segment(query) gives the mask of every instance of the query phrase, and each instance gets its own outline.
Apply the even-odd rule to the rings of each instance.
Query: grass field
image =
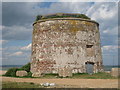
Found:
[[[119,79],[115,77],[114,77],[107,73],[101,72],[100,73],[96,73],[91,75],[86,73],[81,73],[73,74],[73,76],[71,77],[65,77],[67,78],[78,79],[76,78],[81,79]],[[47,74],[42,77],[39,78],[61,78],[63,77],[58,77],[58,75],[56,74]]]
[[[54,88],[61,88],[65,87],[66,88],[75,87],[77,86],[79,88],[84,88],[88,87],[93,88],[93,87],[98,88],[98,87],[107,88],[114,88],[118,87],[118,78],[112,77],[110,74],[106,73],[98,73],[90,75],[85,73],[80,74],[80,73],[76,74],[72,74],[74,75],[72,77],[68,77],[64,78],[63,77],[59,77],[58,74],[47,74],[42,77],[37,78],[29,77],[2,77],[3,80],[2,85],[3,88],[47,88],[45,87],[40,85],[42,83],[47,83],[45,82],[54,83],[57,85]],[[52,88],[54,87],[46,87],[48,88]],[[120,77],[119,78],[120,80]]]
[[[42,86],[37,84],[35,84],[31,82],[32,83],[20,82],[2,82],[2,88],[42,88]]]
[[[81,74],[74,74],[72,78],[76,78],[87,79],[119,79],[115,77],[114,77],[107,73],[101,72],[100,73],[96,73],[91,75],[85,73]]]
[[[81,73],[73,74],[73,76],[71,77],[65,77],[66,78],[70,78],[75,79],[79,78],[77,79],[119,79],[116,77],[114,77],[107,73],[103,72],[99,72],[99,73],[92,74],[92,75],[85,73]],[[44,79],[42,78],[46,79],[50,79],[63,78],[63,77],[59,77],[58,74],[46,74],[41,77],[38,78],[40,78]],[[16,76],[16,78],[36,78],[34,77],[28,76],[20,77]],[[4,75],[3,74],[3,76],[4,76]],[[119,78],[120,78],[120,77],[119,76]]]

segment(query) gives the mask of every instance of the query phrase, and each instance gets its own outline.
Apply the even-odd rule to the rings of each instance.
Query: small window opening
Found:
[[[86,48],[92,48],[93,45],[86,45]]]
[[[92,57],[94,54],[94,49],[93,47],[92,49],[93,45],[86,45],[86,54],[88,57]]]

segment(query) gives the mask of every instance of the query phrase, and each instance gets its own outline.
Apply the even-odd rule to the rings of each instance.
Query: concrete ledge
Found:
[[[120,68],[112,68],[111,71],[111,75],[115,77],[119,77],[120,75]]]
[[[34,25],[34,24],[47,21],[56,20],[77,20],[90,22],[95,23],[98,25],[100,24],[96,22],[97,21],[87,19],[77,18],[50,18],[48,19],[39,20],[33,23],[33,27]]]

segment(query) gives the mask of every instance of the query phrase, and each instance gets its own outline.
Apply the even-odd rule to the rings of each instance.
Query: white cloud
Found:
[[[15,53],[8,55],[11,56],[20,56],[24,53],[20,51],[19,52],[15,52]]]
[[[120,0],[57,0],[60,2],[118,2]]]
[[[115,19],[114,15],[115,17],[117,15],[118,11],[117,8],[118,10],[118,4],[116,3],[111,2],[107,3],[103,2],[97,2],[93,4],[89,10],[88,8],[87,15],[91,16],[91,18],[97,20],[101,19],[102,20],[106,20],[110,19],[114,17]],[[118,17],[116,17],[116,18],[117,18]]]
[[[5,26],[0,25],[0,30],[4,29]]]
[[[81,0],[2,0],[2,2],[118,2],[120,0],[83,0],[85,1]]]
[[[3,48],[0,48],[0,50],[1,52]]]
[[[30,44],[21,48],[21,50],[30,50],[31,48],[31,42]]]
[[[102,48],[103,52],[105,50],[111,50],[120,48],[116,45],[105,45],[107,46],[103,46]]]
[[[109,26],[107,30],[103,30],[103,32],[104,34],[115,35],[117,36],[118,34],[118,27],[115,27],[111,29],[110,30]]]
[[[0,44],[3,44],[9,41],[5,40],[0,40]]]
[[[3,32],[3,33],[2,37],[3,35],[3,39],[10,40],[22,40],[31,39],[29,38],[33,35],[30,35],[33,33],[29,33],[33,30],[32,29],[30,26],[29,28],[24,26],[17,26],[13,25],[15,26],[5,26],[2,32]]]
[[[103,33],[108,33],[110,31],[108,30],[104,30]]]
[[[3,2],[44,2],[46,0],[3,0]]]

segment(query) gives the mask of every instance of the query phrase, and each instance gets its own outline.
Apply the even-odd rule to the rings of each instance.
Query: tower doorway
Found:
[[[94,63],[92,62],[87,62],[85,63],[86,67],[86,73],[91,74],[92,74],[94,69],[93,70],[94,66]]]

